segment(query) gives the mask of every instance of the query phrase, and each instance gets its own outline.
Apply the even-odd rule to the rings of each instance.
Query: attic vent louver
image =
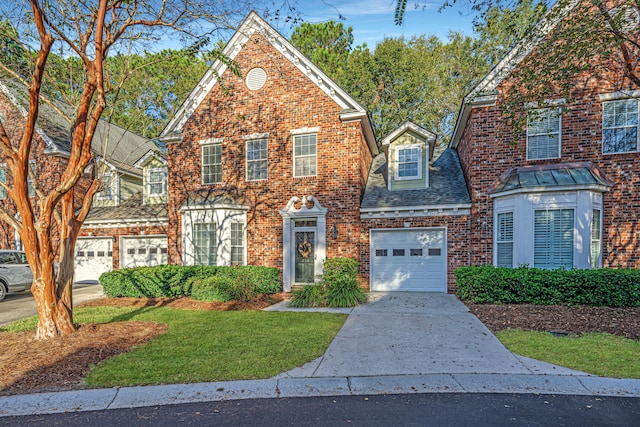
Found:
[[[265,84],[267,79],[267,75],[263,68],[253,68],[247,73],[246,80],[246,86],[251,90],[255,91],[261,89]]]
[[[627,5],[624,6],[616,7],[610,10],[609,14],[613,20],[613,25],[620,31],[624,33],[629,33],[636,29],[640,23],[640,11],[638,8]]]

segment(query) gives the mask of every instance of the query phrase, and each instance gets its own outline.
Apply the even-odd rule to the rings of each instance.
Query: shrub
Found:
[[[356,260],[348,258],[328,258],[324,264],[324,271],[321,283],[309,286],[305,286],[300,290],[293,292],[293,297],[289,305],[293,307],[351,307],[367,301],[367,296],[358,285],[357,277],[358,269],[358,264]]]
[[[274,293],[280,291],[280,278],[278,269],[258,266],[231,267],[227,266],[218,267],[214,266],[187,266],[164,265],[160,266],[132,268],[117,270],[103,274],[100,278],[105,294],[110,297],[167,297],[174,298],[193,295],[193,287],[199,288],[195,293],[207,293],[204,288],[212,284],[207,280],[213,277],[219,277],[227,281],[227,285],[217,285],[217,292],[222,292],[226,295],[237,296],[244,299],[248,295],[255,295],[263,293]]]
[[[327,307],[327,294],[325,286],[321,283],[314,285],[306,285],[299,289],[293,292],[293,297],[288,306],[299,308],[320,307]]]
[[[191,289],[191,298],[201,301],[217,301],[226,302],[231,300],[230,296],[223,291],[229,278],[225,278],[216,276],[211,276],[194,282]]]
[[[489,266],[477,266],[475,267],[461,267],[455,271],[456,281],[458,288],[458,296],[463,300],[479,303],[527,303],[543,305],[558,304],[620,307],[625,306],[640,306],[640,271],[632,269],[556,270],[547,270],[531,268],[525,266],[516,268],[504,268]]]

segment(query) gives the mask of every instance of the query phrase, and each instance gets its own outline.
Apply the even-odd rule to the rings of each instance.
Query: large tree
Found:
[[[80,228],[90,208],[93,196],[100,187],[99,180],[93,180],[81,200],[76,200],[75,191],[85,170],[92,160],[91,144],[103,112],[109,108],[109,92],[120,87],[120,83],[112,80],[107,58],[112,54],[129,52],[145,43],[155,42],[172,32],[191,37],[214,32],[228,25],[233,12],[226,3],[184,0],[47,0],[31,0],[25,3],[3,2],[0,8],[1,17],[14,25],[16,33],[5,32],[5,36],[30,53],[30,72],[10,70],[6,65],[3,70],[28,84],[29,103],[22,129],[17,138],[0,123],[0,148],[6,160],[8,174],[12,176],[12,187],[0,182],[19,215],[12,215],[8,210],[0,208],[0,218],[14,228],[22,241],[34,276],[31,290],[37,304],[38,320],[36,338],[43,339],[75,332],[72,314],[72,287],[75,243]],[[82,79],[74,102],[75,113],[71,119],[70,155],[60,180],[49,190],[37,188],[37,196],[33,205],[28,193],[29,163],[33,155],[43,83],[54,51],[64,57],[75,57],[82,70]],[[57,276],[53,267],[59,252]]]

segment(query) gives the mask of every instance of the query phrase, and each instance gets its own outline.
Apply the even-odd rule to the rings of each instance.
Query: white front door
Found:
[[[88,238],[78,238],[76,245],[75,268],[74,280],[77,282],[82,281],[97,281],[102,273],[113,270],[112,244],[114,240],[110,237],[106,238],[86,237]]]
[[[136,237],[123,237],[121,240],[121,268],[139,267],[146,266],[152,266],[166,264],[168,260],[167,255],[167,236],[138,236]]]
[[[447,268],[446,233],[445,229],[437,228],[435,229],[413,229],[371,230],[370,244],[371,258],[370,286],[372,291],[401,291],[424,292],[447,292]]]

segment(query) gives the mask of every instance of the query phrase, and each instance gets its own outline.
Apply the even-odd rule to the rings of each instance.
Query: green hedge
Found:
[[[252,290],[256,294],[267,294],[280,292],[280,278],[278,269],[258,266],[243,266],[239,267],[221,266],[190,266],[160,265],[162,266],[129,268],[114,271],[102,274],[100,280],[106,296],[113,297],[146,297],[151,298],[166,297],[175,298],[185,296],[191,296],[193,287],[198,288],[198,292],[204,292],[203,287],[211,284],[205,280],[211,277],[219,277],[223,281],[234,283],[239,280],[250,283]]]
[[[554,270],[537,269],[524,266],[517,268],[504,268],[489,266],[460,267],[454,272],[458,289],[457,294],[462,300],[478,303],[487,303],[510,304],[526,303],[542,305],[551,305],[558,304],[620,307],[629,306],[640,306],[640,270],[630,269]]]

